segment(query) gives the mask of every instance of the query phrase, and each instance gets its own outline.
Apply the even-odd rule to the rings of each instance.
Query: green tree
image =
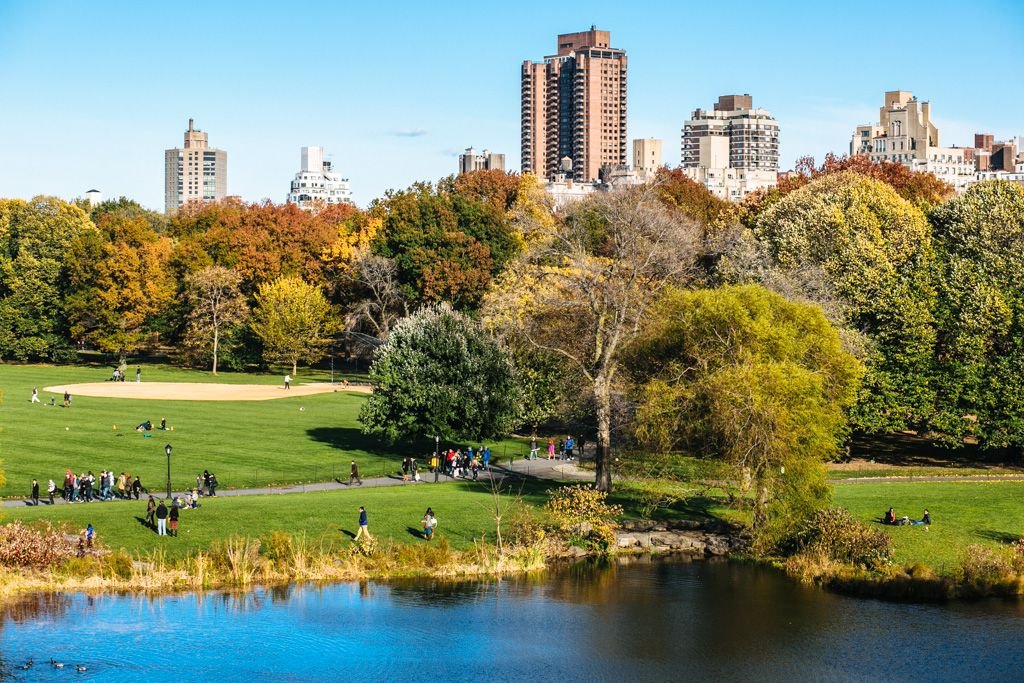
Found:
[[[847,431],[847,409],[855,403],[862,366],[858,360],[843,350],[839,335],[816,306],[792,302],[755,284],[694,291],[667,290],[651,313],[640,335],[625,354],[626,364],[640,391],[634,426],[640,443],[658,453],[679,452],[724,460],[738,467],[754,486],[754,526],[763,539],[777,539],[810,511],[827,504],[828,490],[822,461],[834,457]]]
[[[256,305],[251,326],[253,331],[263,343],[265,360],[290,363],[293,375],[297,373],[297,365],[300,360],[312,361],[317,359],[326,343],[325,336],[330,328],[331,307],[319,288],[293,276],[282,276],[272,282],[260,284],[256,297]]]
[[[1024,288],[1024,250],[1024,189],[1005,180],[980,183],[936,210],[932,216],[941,268],[939,277],[936,408],[932,424],[935,430],[954,443],[961,443],[964,436],[977,437],[983,445],[993,447],[1024,446]]]
[[[563,220],[539,230],[518,262],[508,271],[488,297],[485,309],[489,326],[522,344],[563,358],[593,398],[596,415],[596,486],[606,492],[611,490],[612,406],[620,364],[619,351],[635,334],[651,303],[669,283],[686,281],[694,271],[700,228],[692,221],[665,207],[649,188],[596,195],[573,205]]]
[[[397,323],[384,344],[376,350],[370,376],[374,391],[359,413],[364,432],[380,434],[390,441],[434,438],[435,434],[445,439],[478,440],[504,435],[514,426],[518,413],[518,395],[512,363],[496,342],[487,335],[477,323],[443,303],[423,308]]]
[[[95,233],[95,227],[80,208],[55,198],[37,197],[30,202],[19,200],[0,200],[0,358],[23,360],[60,360],[73,353],[63,302],[64,286],[68,276],[68,258],[73,244],[81,237]]]
[[[241,277],[237,272],[218,266],[210,266],[189,276],[187,280],[188,288],[188,299],[191,306],[187,331],[186,345],[200,350],[212,361],[212,374],[217,375],[219,357],[225,333],[244,322],[249,314],[248,306],[239,289]]]
[[[922,211],[898,195],[890,186],[851,171],[826,175],[782,198],[759,216],[754,233],[770,254],[774,266],[788,273],[806,270],[820,271],[825,280],[822,285],[840,299],[845,309],[845,323],[854,330],[864,330],[872,343],[863,393],[853,413],[856,426],[864,431],[891,431],[925,425],[935,398],[930,380],[935,337],[933,313],[936,299],[934,276],[935,261],[930,227]]]

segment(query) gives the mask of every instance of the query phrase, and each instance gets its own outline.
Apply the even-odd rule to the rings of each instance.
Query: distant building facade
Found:
[[[779,125],[767,110],[754,108],[751,95],[720,96],[712,111],[696,109],[683,127],[681,146],[681,170],[691,179],[704,185],[710,192],[723,199],[738,201],[751,192],[777,185],[779,156]]]
[[[473,147],[466,149],[464,153],[459,156],[459,174],[469,173],[474,171],[483,170],[494,170],[505,171],[505,154],[492,153],[485,149],[478,155]]]
[[[100,191],[95,189],[91,189],[85,193],[85,199],[90,207],[95,207],[103,202],[103,196]]]
[[[930,172],[940,179],[949,183],[960,193],[976,180],[975,155],[971,148],[940,146],[939,130],[931,120],[929,103],[919,101],[910,91],[886,91],[883,105],[879,111],[879,123],[857,126],[850,144],[850,155],[863,154],[877,162],[899,163],[914,171]]]
[[[190,201],[217,201],[225,198],[227,185],[227,155],[225,151],[208,147],[208,134],[194,128],[193,119],[189,119],[189,126],[184,135],[184,147],[165,150],[165,210],[167,214],[172,214]]]
[[[568,157],[573,162],[572,179],[577,182],[589,182],[598,179],[601,167],[627,164],[627,59],[625,50],[610,47],[610,32],[597,30],[593,25],[589,31],[557,35],[557,54],[545,57],[543,62],[524,61],[521,72],[521,168],[523,173],[531,173],[547,180],[560,173],[562,159]]]
[[[333,172],[331,162],[324,159],[324,148],[319,146],[301,147],[301,168],[292,181],[287,199],[287,203],[293,203],[304,209],[311,210],[332,204],[352,203],[352,195],[348,180]]]
[[[662,166],[662,151],[663,145],[662,140],[653,138],[633,139],[633,169],[639,174],[646,177],[653,177]]]

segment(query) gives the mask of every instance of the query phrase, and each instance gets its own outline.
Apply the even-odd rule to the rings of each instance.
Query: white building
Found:
[[[349,181],[332,172],[331,161],[325,161],[323,146],[301,147],[301,169],[291,182],[290,191],[287,197],[287,202],[297,204],[300,208],[312,210],[316,208],[334,204],[352,203]]]
[[[767,110],[753,107],[752,96],[740,95],[720,96],[712,111],[697,109],[683,127],[681,150],[681,169],[686,176],[703,185],[711,192],[722,199],[738,201],[751,192],[777,185],[778,163],[779,125]]]
[[[493,153],[486,149],[478,155],[473,147],[466,149],[464,153],[459,156],[459,175],[481,170],[492,170],[505,171],[505,154]]]
[[[95,207],[103,202],[103,196],[100,191],[95,189],[91,189],[85,193],[85,199],[88,203],[90,207]]]
[[[884,105],[880,108],[879,123],[858,126],[851,140],[850,154],[867,154],[872,161],[898,163],[914,171],[930,172],[940,179],[947,182],[960,192],[976,181],[976,171],[972,152],[959,147],[940,147],[939,131],[930,118],[930,103],[921,102],[908,91],[890,91],[885,93]]]

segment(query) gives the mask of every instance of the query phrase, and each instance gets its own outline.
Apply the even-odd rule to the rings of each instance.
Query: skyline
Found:
[[[596,26],[611,33],[612,46],[626,50],[629,60],[628,139],[655,137],[664,140],[664,163],[678,165],[681,127],[694,109],[710,107],[720,94],[751,93],[756,106],[768,109],[780,124],[780,170],[789,169],[799,156],[845,153],[855,126],[876,120],[884,91],[904,89],[931,103],[943,145],[970,146],[975,132],[992,132],[998,140],[1024,134],[1024,92],[1006,82],[1024,68],[1024,56],[1014,51],[1024,33],[1024,7],[997,0],[965,10],[950,2],[897,8],[875,3],[820,9],[803,2],[772,10],[749,3],[747,12],[654,3],[641,7],[602,2],[580,9],[526,2],[507,8],[460,8],[453,4],[391,3],[389,10],[307,3],[301,13],[284,15],[270,3],[233,4],[209,9],[195,3],[140,8],[128,3],[6,3],[0,7],[0,60],[11,96],[0,117],[8,135],[0,155],[0,196],[28,198],[40,193],[72,198],[96,187],[109,199],[124,195],[158,211],[163,205],[163,150],[178,146],[189,117],[209,136],[211,146],[228,152],[228,193],[250,201],[284,201],[303,146],[322,145],[340,176],[349,178],[357,205],[421,179],[433,181],[457,171],[458,155],[468,146],[505,154],[509,170],[519,169],[519,70],[522,62],[555,53],[555,35]],[[969,29],[984,26],[984,44]],[[928,33],[937,37],[931,44],[916,39]]]

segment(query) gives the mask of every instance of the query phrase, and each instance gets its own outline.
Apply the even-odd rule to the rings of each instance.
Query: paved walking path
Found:
[[[485,480],[489,475],[503,479],[511,476],[521,476],[551,480],[588,481],[593,480],[593,473],[582,469],[572,462],[553,460],[517,460],[507,467],[491,466],[491,474],[481,470],[479,477]],[[348,486],[347,480],[269,487],[218,490],[216,497],[226,497],[289,494],[359,488],[359,484]],[[420,471],[421,482],[403,481],[400,476],[368,477],[363,479],[362,487],[413,486],[434,483],[434,474],[426,469]],[[3,501],[3,507],[21,507],[30,506],[30,499],[12,499]],[[467,478],[454,478],[441,474],[438,478],[438,483],[471,480]],[[69,504],[57,495],[54,501],[55,506]],[[44,494],[40,498],[40,504],[49,507],[48,497]],[[150,489],[150,494],[158,497],[162,496],[161,491]],[[185,491],[174,492],[174,496],[184,497]],[[148,494],[144,494],[141,500],[145,500]],[[123,500],[115,498],[112,502]]]

